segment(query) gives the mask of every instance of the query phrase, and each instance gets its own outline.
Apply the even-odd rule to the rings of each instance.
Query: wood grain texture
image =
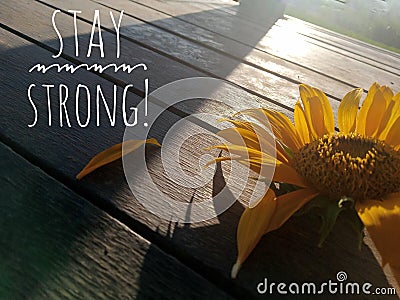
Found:
[[[65,183],[131,227],[136,229],[181,259],[187,264],[207,273],[218,284],[228,284],[227,274],[222,277],[216,274],[213,265],[202,266],[202,257],[190,247],[199,243],[203,245],[204,256],[208,252],[206,241],[201,238],[196,243],[183,241],[191,248],[181,250],[179,245],[171,243],[174,228],[179,224],[170,224],[155,217],[146,211],[133,197],[125,181],[119,162],[107,166],[80,182],[74,179],[76,175],[89,160],[93,156],[103,149],[121,141],[124,127],[121,121],[115,127],[106,126],[96,127],[94,122],[86,128],[73,127],[68,128],[56,126],[48,127],[46,118],[40,120],[34,128],[27,128],[33,114],[26,98],[26,88],[31,82],[63,83],[70,87],[76,86],[79,82],[87,84],[92,90],[95,83],[103,85],[105,92],[105,97],[109,99],[111,92],[111,84],[91,73],[85,73],[74,76],[65,76],[65,74],[27,74],[25,66],[39,60],[44,63],[51,60],[49,52],[1,29],[2,49],[12,48],[14,50],[3,52],[1,58],[7,68],[7,75],[2,82],[1,98],[4,99],[0,110],[1,132],[1,139],[12,145],[18,151],[52,175]],[[159,158],[160,153],[149,153],[149,157],[156,155],[157,159],[152,170],[160,188],[180,201],[190,201],[193,195],[193,189],[183,188],[175,184],[165,176]],[[188,167],[198,166],[197,158],[193,157],[193,152],[211,145],[214,141],[207,136],[190,140],[180,151],[186,153],[185,159],[190,163]],[[164,134],[180,118],[166,111],[159,119],[153,130],[152,135],[161,141]],[[212,183],[196,192],[194,201],[201,201],[210,197],[212,193]],[[39,112],[46,109],[45,92],[35,93],[33,100],[37,103]],[[152,189],[148,182],[143,181],[139,171],[137,179],[146,194]],[[231,232],[224,237],[232,243],[231,252],[235,251],[233,226]],[[53,113],[53,124],[57,124],[58,115]],[[131,104],[137,103],[139,97],[131,97]],[[237,206],[236,222],[242,207]],[[185,239],[191,240],[190,233],[185,233]],[[236,285],[237,293],[242,293],[240,287]],[[188,125],[186,129],[190,133],[192,128]],[[218,220],[213,220],[210,224],[216,224]],[[116,119],[121,120],[121,112]],[[235,285],[228,288],[235,290]]]
[[[215,299],[229,299],[229,296],[164,252],[91,204],[13,152],[7,147],[0,143],[0,181],[1,191],[0,204],[1,210],[0,225],[0,298],[5,299],[188,299],[203,299],[211,294]]]
[[[114,34],[107,32],[101,33],[106,47],[105,58],[99,58],[99,52],[95,50],[89,59],[85,55],[90,37],[91,25],[78,19],[77,23],[79,30],[79,44],[82,49],[81,57],[75,58],[73,19],[69,14],[58,14],[57,19],[61,33],[64,38],[64,51],[67,60],[79,63],[101,63],[105,65],[109,63],[128,63],[132,65],[143,62],[147,64],[148,69],[145,73],[139,70],[131,74],[121,72],[115,73],[106,71],[107,78],[124,84],[133,83],[138,90],[143,92],[143,78],[149,78],[149,89],[152,91],[170,82],[185,78],[210,76],[209,69],[200,69],[190,64],[163,56],[140,46],[135,42],[126,39],[121,41],[121,59],[115,59],[116,39]],[[2,9],[0,13],[4,13],[4,20],[6,13],[10,21],[4,23],[21,33],[30,37],[37,43],[42,44],[57,53],[59,49],[59,41],[50,23],[46,23],[41,27],[36,24],[34,20],[39,19],[50,20],[53,9],[37,2],[19,3],[15,5],[1,3]],[[254,94],[249,93],[239,101],[235,98],[226,97],[227,104],[233,108],[233,112],[256,105],[271,108],[283,112],[288,112],[281,100],[291,99],[283,85],[280,90],[276,85],[266,94],[271,97],[276,89],[282,95],[282,99],[278,99],[280,95],[275,95],[276,104],[268,102]],[[193,113],[194,109],[193,105],[189,107],[183,104],[175,106],[185,113]],[[110,25],[108,10],[101,9],[104,25]],[[295,102],[298,95],[297,85],[293,85],[291,103]],[[26,22],[15,23],[11,21],[19,16],[25,17]],[[197,108],[198,112],[213,111],[203,105]],[[177,54],[181,51],[191,54],[191,48],[176,49]],[[91,14],[92,10],[86,10],[85,13],[87,17]],[[88,7],[94,8],[93,3],[89,3]],[[122,33],[128,27],[122,27]],[[203,62],[210,57],[203,57]],[[99,4],[97,8],[105,8]],[[140,29],[137,34],[143,34]],[[31,66],[36,62],[32,60]],[[51,63],[58,62],[54,59]],[[162,52],[164,47],[160,45]],[[245,74],[240,75],[243,79]],[[136,36],[128,36],[134,38]]]
[[[124,128],[120,122],[115,128],[90,126],[84,129],[47,128],[45,121],[32,130],[25,125],[31,118],[31,111],[26,101],[26,86],[33,81],[67,82],[72,87],[82,80],[92,86],[97,82],[110,88],[111,84],[93,74],[83,73],[76,76],[56,76],[52,74],[37,76],[27,75],[26,66],[41,58],[43,63],[52,61],[49,52],[33,44],[2,30],[1,40],[2,46],[1,66],[7,66],[7,77],[2,82],[1,97],[6,100],[0,108],[1,134],[4,140],[47,172],[115,217],[155,244],[176,257],[189,267],[199,272],[220,287],[241,298],[257,297],[256,286],[265,277],[277,282],[322,281],[334,278],[339,270],[346,270],[352,280],[361,282],[368,281],[377,286],[387,287],[388,283],[369,247],[363,246],[361,253],[356,249],[354,238],[348,231],[344,220],[338,224],[338,230],[331,235],[322,249],[316,247],[318,238],[317,229],[319,225],[318,218],[306,216],[294,219],[279,230],[268,235],[247,262],[236,281],[229,280],[230,269],[236,257],[235,233],[238,220],[243,209],[239,203],[217,218],[203,223],[189,225],[177,224],[164,221],[147,212],[133,197],[127,185],[119,162],[106,166],[79,183],[73,179],[90,157],[108,146],[120,141]],[[153,148],[148,154],[150,170],[153,179],[166,195],[172,195],[176,201],[203,201],[213,195],[213,184],[195,190],[180,187],[165,175],[158,150]],[[44,6],[27,5],[24,10],[31,10],[31,17],[15,25],[18,29],[34,39],[39,39],[57,50],[57,40],[49,40],[51,27],[46,35],[38,28],[34,28],[34,21],[38,16],[49,15]],[[196,136],[186,142],[180,151],[180,157],[187,170],[198,164],[198,151],[214,141],[207,136]],[[156,124],[153,131],[154,137],[162,138],[170,126],[180,118],[167,112]],[[144,194],[153,195],[153,189],[149,182],[144,182],[139,169],[134,179],[140,184]],[[21,3],[0,11],[6,16],[18,16],[12,12],[24,13]],[[175,76],[185,76],[188,67],[175,62]],[[147,51],[145,58],[156,65],[158,59],[165,61],[163,57]],[[166,75],[160,66],[156,79],[165,80]],[[201,111],[204,107],[200,105],[186,105],[196,111]],[[223,114],[230,112],[229,108],[222,106],[219,111]],[[215,178],[214,183],[223,184],[223,177]],[[181,132],[175,139],[184,138],[185,132]],[[82,34],[85,41],[88,28]],[[38,94],[36,99],[43,99],[43,94]],[[66,21],[69,25],[72,19],[68,17]],[[236,105],[247,105],[245,101]],[[109,42],[115,39],[111,34]],[[188,133],[194,127],[188,126]],[[247,189],[244,196],[252,191]],[[231,94],[232,99],[236,99],[235,94]],[[228,170],[223,169],[225,176]]]
[[[192,24],[230,38],[284,59],[306,66],[324,74],[334,74],[335,77],[341,80],[366,89],[375,81],[379,81],[391,86],[399,91],[400,87],[396,75],[374,67],[363,62],[354,60],[348,55],[339,55],[338,50],[333,51],[308,42],[303,36],[289,31],[284,34],[286,35],[269,33],[258,37],[259,39],[255,45],[254,40],[255,33],[260,31],[260,25],[252,23],[236,15],[231,15],[217,9],[205,9],[205,7],[197,3],[181,5],[173,1],[165,1],[151,0],[147,1],[139,0],[135,2],[153,6],[162,11],[167,12],[173,16]],[[232,30],[234,23],[237,30]]]
[[[92,124],[88,129],[47,127],[46,119],[30,130],[25,122],[29,121],[30,108],[20,103],[25,100],[25,88],[36,76],[22,76],[25,69],[21,64],[35,58],[43,58],[44,63],[49,56],[46,51],[28,43],[19,38],[3,32],[1,40],[8,46],[28,46],[29,50],[6,52],[1,56],[5,61],[18,63],[8,65],[8,79],[3,83],[2,98],[6,99],[1,107],[2,138],[50,174],[62,181],[76,191],[129,226],[185,263],[231,293],[241,297],[253,297],[258,296],[254,287],[265,275],[277,281],[295,281],[305,276],[309,280],[317,280],[334,277],[337,271],[343,269],[348,270],[351,261],[351,276],[353,280],[370,281],[377,285],[387,286],[386,280],[372,254],[365,246],[360,254],[356,249],[353,238],[346,230],[345,224],[327,242],[323,249],[316,248],[318,219],[304,218],[293,220],[280,230],[268,236],[243,268],[237,280],[232,282],[229,278],[230,269],[235,259],[236,253],[235,237],[236,225],[243,209],[239,203],[216,219],[190,226],[163,221],[147,212],[133,197],[127,185],[119,162],[104,167],[81,182],[75,182],[74,177],[92,156],[109,145],[120,141],[123,126],[97,128]],[[178,201],[203,201],[212,195],[214,184],[195,190],[182,188],[165,175],[158,150],[154,150],[149,153],[149,166],[153,179],[164,193],[172,196]],[[210,138],[198,136],[188,140],[180,150],[182,160],[189,168],[198,164],[197,156],[192,155],[214,141]],[[88,84],[92,82],[105,83],[92,74],[83,74],[79,76],[57,77],[52,74],[41,76],[35,80],[49,80],[55,84],[59,79],[72,87],[83,79]],[[176,116],[167,113],[154,128],[154,137],[161,138],[170,125],[177,121]],[[138,170],[136,179],[144,194],[153,195],[153,189],[149,183],[145,182]],[[215,181],[220,184],[224,180],[219,176]],[[176,138],[184,138],[185,132],[181,132]],[[25,53],[34,53],[34,57],[28,57]],[[251,191],[247,190],[243,196],[247,197]],[[369,270],[364,270],[367,263]]]
[[[126,41],[121,42],[125,45],[120,54],[125,56],[120,62],[127,62],[134,55],[136,62],[140,59],[149,64],[149,71],[145,74],[150,77],[151,88],[161,87],[163,81],[183,78],[184,73],[176,70],[184,64],[188,66],[187,73],[193,72],[193,76],[210,76],[225,79],[259,97],[265,99],[264,103],[272,102],[287,109],[292,109],[298,98],[299,94],[297,84],[245,64],[165,32],[161,32],[155,27],[143,24],[132,18],[125,17],[121,33],[124,37],[150,45],[151,49],[158,49],[169,57],[174,57],[180,64],[169,59],[169,64],[164,64],[165,59],[158,61],[159,56],[136,51],[137,44]],[[54,39],[55,35],[50,25],[43,29],[29,24],[31,19],[26,22],[13,25],[17,30],[34,37],[40,36],[46,43],[58,50],[58,40]],[[29,14],[36,14],[37,18],[45,19],[51,17],[52,9],[34,1],[31,5],[18,4],[10,9],[12,5],[2,4],[3,11],[10,10],[8,14],[19,15],[27,14],[29,6]],[[62,36],[71,36],[70,53],[74,53],[72,38],[73,34],[72,17],[61,13],[57,19],[62,29]],[[91,23],[94,9],[103,7],[92,2],[75,3],[82,9],[82,17]],[[112,55],[100,60],[105,64],[112,59],[115,37],[104,34],[103,39],[107,39],[106,43],[110,45]],[[88,42],[91,26],[82,22],[77,22],[82,28],[80,32],[82,39]],[[109,10],[100,9],[104,27],[113,28],[112,22],[108,15]],[[74,2],[48,1],[65,10],[71,9]],[[338,101],[331,101],[337,111]],[[236,100],[237,105],[245,104],[247,99],[243,99],[239,104]],[[96,56],[87,61],[96,61]],[[129,80],[126,75],[122,80]],[[140,74],[137,79],[140,84]],[[83,42],[83,49],[87,48]],[[161,73],[166,75],[156,76]],[[161,71],[162,67],[166,72]]]
[[[173,33],[181,37],[211,48],[225,55],[231,56],[236,59],[266,72],[269,72],[295,83],[306,83],[318,87],[330,96],[336,99],[341,99],[346,91],[351,89],[352,85],[334,78],[334,74],[322,74],[301,64],[289,61],[231,39],[219,34],[184,21],[171,15],[143,5],[134,2],[122,0],[114,1],[102,0],[98,2],[106,6],[118,10],[124,10],[126,14],[145,21],[151,25],[156,26]]]
[[[319,42],[319,45],[324,46],[334,46],[330,49],[335,49],[356,59],[360,59],[366,62],[373,62],[376,66],[381,67],[389,71],[399,70],[399,54],[350,37],[293,17],[285,14],[282,19],[278,21],[275,25],[280,26],[290,26],[297,32],[302,35],[306,36]],[[241,8],[237,5],[233,4],[222,5],[209,3],[205,1],[198,1],[197,5],[205,6],[209,8],[218,9],[236,17]],[[260,22],[248,15],[241,14],[240,17],[246,20],[246,21],[260,25]],[[286,23],[286,25],[281,23],[282,22]]]
[[[320,42],[330,45],[354,54],[358,56],[366,59],[366,62],[371,61],[380,63],[376,66],[380,66],[384,65],[388,71],[400,71],[400,56],[399,54],[361,41],[335,32],[312,24],[289,16],[285,16],[285,24],[290,23],[291,28],[296,27],[297,32],[308,37],[315,39]]]

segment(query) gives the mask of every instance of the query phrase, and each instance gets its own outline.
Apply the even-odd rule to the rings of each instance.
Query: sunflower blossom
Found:
[[[263,176],[262,167],[268,165],[275,165],[273,182],[295,185],[294,191],[277,196],[272,188],[254,205],[245,209],[239,223],[237,232],[238,254],[237,260],[232,269],[232,277],[236,277],[240,267],[255,247],[263,235],[282,226],[294,213],[311,200],[319,196],[324,197],[337,203],[340,199],[351,199],[355,210],[374,243],[382,258],[382,266],[389,265],[396,279],[400,284],[400,97],[400,93],[394,95],[390,88],[373,83],[360,109],[359,104],[363,93],[362,89],[354,89],[344,96],[338,110],[338,125],[339,131],[335,131],[334,115],[327,97],[322,91],[304,84],[300,85],[300,98],[294,109],[294,123],[282,113],[267,109],[252,109],[239,112],[258,121],[256,122],[229,120],[234,126],[219,133],[231,144],[214,147],[231,152],[231,157],[220,157],[215,161],[238,160]],[[276,156],[261,150],[261,142],[266,138],[258,135],[254,129],[262,125],[266,126],[265,117],[269,120],[276,142]],[[238,143],[238,134],[244,143]]]

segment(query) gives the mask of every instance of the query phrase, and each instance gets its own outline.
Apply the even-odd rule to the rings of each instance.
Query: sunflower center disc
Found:
[[[335,135],[327,135],[306,145],[293,155],[293,164],[298,173],[305,178],[308,182],[322,193],[336,200],[344,196],[350,197],[355,200],[374,199],[380,199],[390,193],[400,191],[400,152],[380,141],[371,138],[367,138],[353,134],[339,134]]]

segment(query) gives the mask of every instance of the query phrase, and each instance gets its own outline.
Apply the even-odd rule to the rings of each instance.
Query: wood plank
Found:
[[[322,43],[319,45],[327,44],[354,54],[358,56],[363,57],[366,61],[371,60],[392,68],[399,70],[399,61],[400,55],[392,51],[375,46],[367,43],[330,30],[285,14],[282,19],[278,20],[275,25],[284,27],[288,26],[293,26],[293,29],[299,33]],[[239,14],[240,6],[235,4],[230,5],[220,6],[201,1],[196,3],[197,6],[201,6],[212,7],[231,15],[240,17],[251,23],[260,24],[252,19],[250,15]]]
[[[142,43],[146,43],[154,49],[162,49],[169,55],[176,56],[178,61],[191,66],[196,69],[202,70],[206,74],[213,77],[225,79],[241,87],[250,93],[285,108],[292,109],[297,101],[298,97],[298,84],[255,68],[201,46],[175,36],[167,32],[163,32],[159,29],[145,24],[139,20],[129,17],[125,17],[124,22],[124,26],[121,30],[121,36],[130,39],[138,40]],[[91,23],[92,13],[95,8],[99,8],[99,4],[90,2],[69,1],[67,5],[64,1],[56,0],[47,0],[46,2],[63,9],[66,11],[75,5],[80,5],[82,11],[81,16]],[[102,25],[108,28],[113,28],[113,24],[107,15],[108,12],[103,10]],[[236,105],[245,108],[247,103],[252,104],[244,98],[240,103],[236,102]],[[340,93],[336,93],[339,100],[350,89],[343,89]],[[339,103],[336,101],[331,101],[334,110],[337,111]],[[28,25],[24,31],[34,29],[36,32],[38,29]],[[35,36],[36,33],[30,31],[29,35]],[[24,9],[22,6],[19,13],[23,13]],[[45,6],[40,12],[46,11]],[[248,80],[249,76],[253,79]]]
[[[371,49],[370,52],[367,46],[363,52],[361,47],[357,47],[357,43],[349,42],[340,38],[331,37],[332,42],[326,37],[329,35],[324,35],[320,37],[316,34],[317,30],[309,30],[300,20],[297,22],[291,22],[285,19],[282,19],[278,21],[273,29],[277,29],[278,34],[283,31],[291,30],[299,35],[303,36],[305,41],[312,44],[342,55],[383,70],[395,75],[399,75],[400,69],[399,58],[388,54],[387,53],[383,54],[378,49]]]
[[[298,32],[321,41],[329,42],[329,43],[345,49],[361,56],[367,57],[370,59],[379,61],[398,70],[400,68],[399,64],[400,54],[391,51],[344,35],[299,19],[285,15],[285,19],[280,20],[292,23],[292,26],[302,25],[297,27]]]
[[[267,53],[214,33],[176,18],[171,18],[170,15],[133,2],[121,0],[114,1],[106,0],[101,0],[97,3],[101,3],[109,7],[118,8],[118,10],[124,10],[129,15],[144,21],[148,24],[172,32],[181,37],[210,48],[225,55],[231,56],[237,60],[261,70],[272,73],[280,77],[285,78],[294,83],[298,84],[304,82],[317,87],[323,90],[331,97],[337,99],[341,99],[346,92],[355,86],[346,82],[342,82],[331,75],[323,74],[303,66],[299,64],[290,62]]]
[[[190,45],[184,42],[180,47],[165,50],[161,43],[164,39],[154,41],[154,45],[162,50],[160,51],[153,47],[148,46],[146,50],[142,48],[147,46],[141,42],[139,47],[135,38],[143,39],[143,43],[149,41],[148,36],[144,34],[147,27],[131,28],[125,25],[120,31],[128,30],[127,38],[121,42],[121,59],[115,60],[115,35],[109,32],[103,32],[103,41],[111,48],[104,58],[99,58],[99,53],[95,52],[90,58],[83,57],[75,58],[74,37],[73,20],[71,16],[66,14],[58,14],[57,21],[61,34],[66,38],[64,50],[69,60],[73,59],[85,63],[100,63],[105,64],[117,62],[134,64],[142,62],[147,64],[149,70],[145,73],[135,73],[134,82],[138,89],[143,89],[143,77],[149,77],[150,90],[153,90],[165,84],[178,79],[202,76],[220,77],[211,72],[216,71],[220,76],[225,76],[229,69],[235,67],[227,64],[223,71],[218,67],[222,62],[212,56],[200,53],[194,53]],[[237,101],[233,99],[227,104],[239,110],[254,106],[255,103],[281,111],[288,111],[284,108],[292,108],[298,97],[298,88],[296,84],[291,84],[286,89],[287,81],[264,72],[261,78],[248,81],[245,76],[250,70],[242,72],[241,68],[236,68],[230,76],[249,92],[249,96]],[[12,5],[8,3],[1,3],[1,13],[7,14],[9,22],[4,15],[4,24],[52,49],[57,53],[59,48],[59,42],[50,23],[45,23],[43,27],[35,25],[34,19],[50,20],[53,9],[36,2],[30,3],[18,3],[18,5]],[[91,28],[89,23],[77,20],[80,35],[79,43],[83,49],[87,49]],[[106,71],[107,75],[122,82],[132,82],[132,75],[121,72],[115,73]],[[107,11],[101,10],[104,21],[103,25],[111,27],[111,21]],[[185,61],[165,53],[161,56],[153,51],[162,52],[168,51],[172,54],[183,56]],[[20,15],[26,22],[14,23],[13,19]],[[175,37],[168,42],[173,43],[181,41]],[[258,92],[253,92],[250,88],[258,85]],[[94,3],[85,5],[93,8]],[[266,80],[265,77],[275,79],[272,81]],[[231,60],[232,65],[238,63]],[[86,14],[93,12],[86,10]],[[136,31],[137,36],[131,34]]]
[[[127,185],[118,162],[100,170],[82,182],[75,181],[75,176],[91,157],[110,145],[121,142],[123,132],[125,128],[121,120],[121,111],[117,116],[118,121],[115,127],[105,126],[97,127],[93,121],[86,129],[75,126],[71,128],[57,126],[58,114],[53,114],[53,127],[48,127],[46,118],[42,118],[34,128],[27,128],[32,118],[32,111],[26,98],[26,87],[33,82],[40,83],[64,84],[73,89],[79,82],[88,85],[92,92],[94,84],[101,84],[104,88],[106,99],[110,99],[113,85],[93,74],[85,72],[71,76],[56,73],[38,74],[27,74],[26,67],[32,65],[34,61],[38,60],[44,63],[51,61],[50,53],[11,34],[1,30],[0,40],[3,51],[0,60],[2,66],[7,66],[7,76],[2,82],[1,96],[3,100],[0,112],[0,138],[50,174],[63,182],[81,194],[89,198],[99,206],[155,242],[163,248],[174,252],[180,260],[206,274],[218,284],[227,286],[228,274],[214,274],[214,267],[209,264],[204,265],[200,257],[190,249],[191,245],[202,245],[206,251],[208,241],[200,241],[188,244],[189,248],[181,249],[182,239],[191,239],[189,232],[175,242],[170,235],[179,225],[163,221],[146,211],[141,204],[134,199]],[[193,193],[193,189],[179,186],[165,175],[159,151],[154,153],[154,164],[152,174],[160,188],[180,201],[202,201],[211,197],[213,190],[213,182]],[[216,143],[208,136],[196,137],[183,145],[179,152],[192,153],[189,157],[182,157],[187,168],[198,167],[199,163],[193,152]],[[157,120],[152,135],[161,141],[163,136],[170,126],[180,119],[167,111]],[[47,105],[45,92],[41,91],[33,94],[33,100],[37,103],[38,111],[45,111]],[[143,180],[139,171],[136,178],[146,194],[152,188],[150,183]],[[181,132],[176,137],[178,141],[184,139],[186,134],[193,131],[193,126],[186,126],[186,132]],[[235,252],[233,227],[229,225],[233,232],[225,237],[232,242],[231,252]],[[232,288],[239,295],[244,293],[238,284]],[[202,225],[217,224],[219,220],[213,220]],[[236,222],[242,208],[237,206]],[[97,179],[93,180],[93,175],[100,176],[101,185]],[[130,104],[134,105],[137,100],[132,96]],[[51,98],[56,99],[54,90]],[[240,182],[242,178],[237,178],[235,182]],[[149,112],[155,107],[149,106]],[[207,152],[201,149],[201,155]],[[243,198],[247,197],[244,190]],[[60,63],[64,62],[61,58]]]
[[[2,299],[155,299],[203,299],[210,295],[217,299],[226,299],[231,297],[163,251],[64,186],[0,143],[0,183],[1,189],[0,246],[0,295]]]
[[[246,44],[281,58],[306,66],[324,74],[334,74],[335,78],[342,80],[356,86],[366,89],[375,81],[379,81],[383,84],[387,84],[396,89],[399,89],[398,76],[398,72],[394,73],[389,73],[393,70],[384,71],[387,67],[374,62],[374,66],[352,59],[351,54],[338,56],[337,51],[332,51],[310,43],[303,37],[295,33],[286,32],[285,36],[267,34],[256,42],[254,38],[254,32],[259,32],[259,25],[252,24],[240,18],[226,14],[217,10],[209,10],[198,13],[192,13],[191,4],[187,4],[181,10],[179,4],[172,2],[166,2],[155,0],[144,1],[139,0],[134,2],[149,6],[151,5],[162,11],[187,22]],[[194,11],[200,11],[200,8],[195,7]]]
[[[365,245],[360,253],[355,249],[353,237],[349,236],[346,224],[342,224],[338,231],[329,238],[324,248],[316,248],[318,220],[307,218],[295,219],[280,230],[268,235],[243,268],[237,280],[231,281],[229,277],[231,267],[236,257],[235,233],[238,220],[243,209],[241,205],[237,204],[216,219],[193,225],[171,224],[148,213],[133,197],[125,181],[119,162],[101,169],[81,182],[75,182],[74,177],[91,156],[108,145],[118,142],[123,129],[121,125],[117,128],[91,126],[85,129],[47,128],[45,123],[30,130],[25,124],[31,120],[29,106],[15,105],[15,101],[26,101],[26,86],[35,79],[31,76],[22,76],[26,70],[26,65],[31,65],[36,59],[43,58],[43,63],[51,60],[49,53],[41,54],[46,51],[26,42],[15,36],[3,33],[1,37],[3,53],[1,57],[3,65],[8,66],[8,80],[2,83],[2,98],[7,100],[1,108],[1,122],[2,138],[31,160],[38,163],[46,172],[61,180],[75,191],[89,198],[99,206],[146,238],[175,256],[186,265],[199,272],[219,286],[241,298],[258,296],[255,287],[266,276],[275,281],[295,282],[301,279],[309,280],[334,279],[338,270],[350,270],[351,280],[370,281],[379,286],[388,286],[387,281],[370,250]],[[212,185],[195,190],[179,187],[165,176],[158,151],[152,151],[149,158],[151,163],[151,175],[166,194],[188,201],[193,196],[195,201],[201,201],[210,197],[213,191]],[[182,150],[192,155],[204,147],[203,141],[214,142],[207,137],[190,140]],[[84,73],[77,77],[69,76],[60,79],[73,86],[83,78],[88,82],[98,82],[96,75]],[[142,184],[143,194],[154,195],[151,185],[143,181],[140,171],[134,179]],[[162,135],[169,122],[168,115],[155,130],[154,134]],[[58,83],[53,74],[48,74],[48,78],[51,82]],[[193,166],[199,163],[194,156]],[[45,76],[38,81],[45,81]]]
[[[319,41],[318,45],[325,47],[329,45],[337,46],[338,50],[344,50],[350,53],[355,54],[354,58],[361,57],[367,62],[371,60],[380,65],[388,66],[390,71],[393,67],[398,70],[398,63],[399,55],[393,52],[346,36],[329,30],[319,26],[306,22],[284,14],[283,18],[277,21],[276,26],[280,26],[285,21],[292,21],[294,26],[299,26],[298,28],[294,28],[298,33]],[[189,5],[190,9],[194,12],[202,10],[209,10],[213,9],[221,13],[221,17],[223,17],[222,12],[238,18],[239,17],[245,21],[258,27],[263,26],[263,22],[253,17],[257,12],[246,11],[246,9],[251,9],[251,4],[246,4],[244,8],[233,2],[229,5],[221,5],[221,3],[210,3],[207,1],[197,1]]]

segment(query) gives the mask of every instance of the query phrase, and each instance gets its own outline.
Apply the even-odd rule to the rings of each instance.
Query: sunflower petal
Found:
[[[239,145],[258,150],[259,151],[261,150],[260,141],[260,137],[257,137],[254,132],[251,131],[246,129],[240,128],[228,128],[222,130],[217,133],[218,136],[222,137],[229,142],[233,144]]]
[[[389,264],[392,269],[400,270],[400,257],[399,253],[400,245],[400,192],[397,192],[390,195],[382,201],[374,200],[369,200],[357,203],[356,206],[358,213],[364,225],[368,231],[378,251],[382,258],[382,266]],[[400,273],[396,273],[395,276],[398,283],[400,284]]]
[[[281,145],[275,143],[274,138],[266,131],[259,126],[254,123],[254,128],[250,130],[246,128],[229,128],[221,130],[217,134],[225,139],[229,142],[236,145],[244,146],[261,151],[270,155],[276,155],[278,160],[284,162],[288,162],[289,158],[287,153],[284,150]]]
[[[237,155],[239,160],[240,159],[244,160],[247,159],[255,159],[259,161],[264,157],[268,160],[275,161],[274,157],[266,153],[264,153],[256,149],[252,148],[248,148],[247,146],[243,145],[225,144],[221,144],[223,145],[218,145],[208,148],[208,150],[213,149],[218,149],[223,150],[228,152],[232,155]]]
[[[390,145],[391,145],[395,148],[397,148],[400,144],[400,115],[390,128],[385,139],[385,142]]]
[[[375,82],[370,88],[366,97],[361,107],[357,118],[356,131],[359,134],[365,136],[372,136],[377,129],[383,116],[382,110],[385,111],[387,104],[384,95],[380,90],[381,86]],[[376,108],[376,117],[374,114]]]
[[[375,137],[378,129],[379,129],[382,119],[386,111],[387,105],[386,100],[383,94],[379,89],[375,94],[372,101],[368,111],[366,120],[365,129],[365,133],[364,133],[366,136]]]
[[[324,115],[323,106],[318,97],[310,97],[308,100],[310,104],[310,113],[311,117],[310,118],[314,129],[316,134],[316,137],[319,138],[326,134],[328,132],[325,130]]]
[[[383,95],[386,101],[387,102],[388,102],[393,98],[394,94],[392,90],[387,86],[381,86],[379,89]]]
[[[300,138],[303,146],[311,141],[309,127],[307,120],[305,116],[303,108],[301,106],[300,101],[297,101],[294,111],[294,118],[297,131]]]
[[[238,272],[242,263],[244,262],[260,240],[269,224],[271,218],[274,213],[277,204],[275,200],[275,193],[270,188],[258,204],[258,205],[253,208],[246,208],[240,219],[237,231],[237,243],[238,253],[237,260],[234,266],[233,266],[231,274],[232,278],[236,278]]]
[[[332,108],[330,103],[326,95],[320,90],[316,88],[313,88],[315,93],[316,93],[322,105],[323,109],[324,119],[325,133],[329,133],[330,134],[334,132],[335,128],[334,116]]]
[[[273,181],[286,183],[295,185],[299,187],[307,187],[308,185],[306,181],[297,173],[295,169],[288,165],[282,162],[278,161],[273,162],[269,160],[259,160],[253,158],[246,160],[240,162],[249,165],[251,169],[266,178],[270,178],[271,172],[274,172],[273,177]]]
[[[357,117],[356,132],[359,134],[363,135],[365,134],[365,130],[367,115],[372,102],[374,96],[376,92],[379,88],[380,87],[376,82],[371,85],[371,86],[368,91],[366,98],[364,100]]]
[[[340,131],[341,132],[346,134],[354,131],[356,127],[356,122],[359,104],[363,91],[360,87],[359,89],[354,89],[345,95],[341,102],[339,106],[338,113],[338,123]]]
[[[320,193],[312,188],[307,188],[305,189],[301,189],[279,196],[276,200],[277,204],[276,211],[269,225],[268,231],[271,231],[277,229],[283,225],[291,216],[305,204],[309,201],[316,197]]]
[[[332,109],[328,99],[324,93],[320,90],[304,84],[301,84],[299,87],[301,99],[304,107],[305,115],[311,131],[315,139],[321,137],[325,134],[334,132],[334,117]]]
[[[380,127],[378,130],[377,135],[379,134],[379,139],[382,140],[386,140],[386,138],[389,132],[398,118],[400,117],[400,93],[398,93],[390,102],[381,122]]]
[[[276,111],[265,109],[250,109],[239,112],[240,113],[251,117],[259,121],[260,123],[265,124],[267,118],[269,121],[270,126],[275,136],[284,144],[292,150],[299,150],[302,146],[295,127],[286,115]]]
[[[260,240],[263,235],[280,227],[299,209],[307,202],[316,196],[318,192],[312,189],[304,189],[295,191],[276,198],[274,193],[270,188],[265,196],[259,201],[258,205],[253,208],[246,208],[240,220],[237,233],[238,249],[238,255],[237,260],[232,270],[232,277],[235,278],[242,264],[253,250]]]
[[[92,172],[98,168],[114,161],[122,157],[122,148],[124,144],[125,151],[124,155],[125,155],[135,150],[144,144],[153,144],[159,146],[161,146],[156,139],[152,138],[145,140],[129,140],[122,143],[117,144],[101,152],[92,158],[89,162],[84,168],[75,178],[80,179]]]

